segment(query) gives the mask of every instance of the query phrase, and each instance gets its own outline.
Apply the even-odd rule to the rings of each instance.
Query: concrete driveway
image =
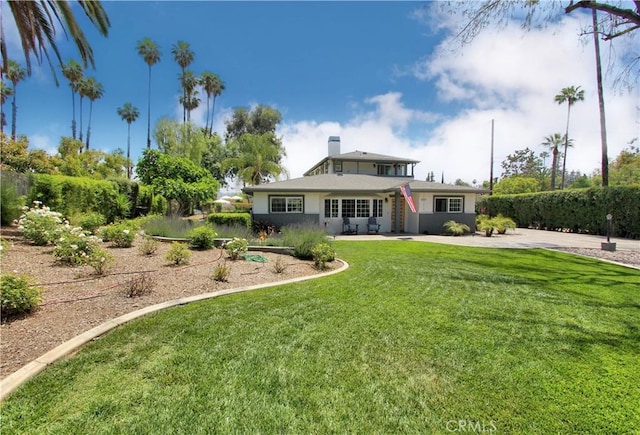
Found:
[[[378,235],[337,235],[335,240],[409,240],[424,241],[464,246],[503,248],[588,248],[601,249],[600,242],[606,242],[606,237],[589,235],[540,230],[518,228],[509,231],[504,235],[495,234],[491,237],[486,237],[480,233],[457,237],[436,235],[402,234],[387,233]],[[635,240],[616,238],[611,238],[611,242],[617,243],[617,251],[640,251],[640,240]]]

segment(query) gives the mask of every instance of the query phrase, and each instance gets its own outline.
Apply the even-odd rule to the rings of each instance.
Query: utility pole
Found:
[[[493,182],[494,178],[493,178],[494,156],[494,119],[492,119],[491,122],[491,145],[490,166],[490,178],[489,183],[490,191],[490,195],[492,195],[493,191]]]

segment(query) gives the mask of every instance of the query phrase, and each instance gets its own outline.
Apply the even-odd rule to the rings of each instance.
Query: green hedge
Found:
[[[606,235],[606,215],[610,213],[613,217],[613,236],[640,239],[640,187],[618,186],[615,187],[579,189],[512,195],[494,195],[483,198],[476,203],[477,212],[495,216],[500,213],[513,219],[519,227],[531,227],[550,230],[570,230],[574,232],[587,232],[591,234]]]
[[[116,219],[129,217],[138,204],[139,191],[138,184],[124,180],[98,180],[89,178],[44,174],[32,174],[31,185],[28,197],[28,204],[37,199],[53,210],[61,213],[66,216],[71,216],[78,213],[96,212],[105,216],[110,223]]]
[[[230,213],[214,213],[207,215],[207,221],[212,224],[216,225],[237,226],[244,226],[251,229],[251,215],[248,213],[236,213],[232,212]]]

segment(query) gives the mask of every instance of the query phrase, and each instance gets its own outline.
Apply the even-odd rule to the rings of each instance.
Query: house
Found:
[[[475,231],[475,203],[477,195],[490,192],[486,189],[414,180],[414,167],[420,161],[360,151],[340,153],[340,137],[330,136],[328,143],[328,155],[304,173],[304,177],[260,185],[244,187],[243,192],[252,197],[254,221],[269,223],[278,227],[298,223],[307,223],[324,226],[329,234],[339,234],[343,232],[343,218],[348,217],[352,224],[358,224],[359,233],[366,233],[368,217],[375,217],[380,226],[380,233],[396,232],[438,234],[443,233],[443,223],[449,220],[467,224]],[[417,212],[412,211],[400,188],[408,185]]]

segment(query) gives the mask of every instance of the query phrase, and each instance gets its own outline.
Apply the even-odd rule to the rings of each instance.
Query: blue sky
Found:
[[[126,125],[115,111],[127,101],[138,107],[141,115],[132,126],[132,155],[135,161],[146,145],[147,66],[134,49],[138,40],[149,37],[161,47],[161,61],[152,68],[152,125],[163,116],[181,118],[178,76],[180,71],[171,54],[171,47],[179,40],[189,42],[196,58],[189,68],[197,74],[209,70],[220,75],[227,88],[217,101],[214,128],[223,134],[224,121],[235,107],[268,104],[280,110],[284,118],[278,132],[287,151],[286,165],[291,177],[296,177],[326,155],[328,135],[342,136],[342,152],[361,150],[411,158],[422,161],[416,168],[416,177],[424,179],[431,170],[451,183],[458,177],[468,182],[488,179],[491,121],[495,119],[495,175],[501,174],[500,161],[515,150],[529,147],[540,153],[544,136],[565,130],[566,107],[555,104],[552,99],[564,86],[581,85],[587,99],[572,108],[570,131],[577,148],[569,151],[567,167],[589,173],[599,166],[600,148],[593,48],[588,38],[581,42],[577,34],[590,17],[580,14],[563,16],[545,28],[523,33],[517,22],[505,29],[490,28],[462,51],[452,51],[451,35],[458,21],[438,13],[438,3],[393,2],[103,2],[112,24],[108,39],[84,25],[95,53],[96,69],[85,71],[104,85],[105,96],[94,104],[91,147],[107,151],[126,147]],[[71,98],[68,86],[60,73],[60,87],[55,87],[47,66],[35,68],[32,76],[18,85],[18,133],[29,136],[32,147],[54,151],[62,135],[71,135]],[[638,133],[638,90],[617,93],[606,87],[609,153],[613,159]],[[21,60],[10,15],[1,15],[11,57]],[[58,41],[65,60],[76,56],[74,48],[61,34]],[[193,120],[204,125],[204,104],[191,115]],[[623,57],[631,47],[626,42],[610,55]],[[10,103],[3,108],[10,115]]]

